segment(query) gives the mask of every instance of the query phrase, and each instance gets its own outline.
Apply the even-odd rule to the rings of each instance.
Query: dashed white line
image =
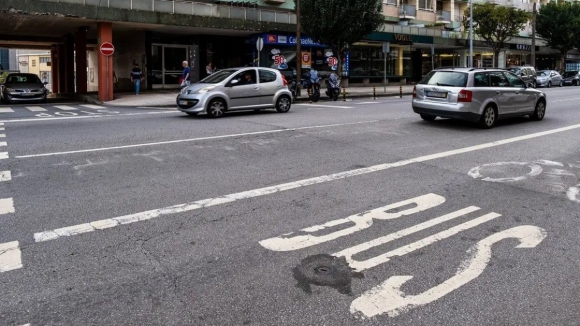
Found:
[[[392,163],[386,163],[359,169],[351,170],[267,187],[206,199],[166,207],[118,217],[105,219],[57,229],[34,233],[35,242],[39,242],[57,239],[64,236],[70,236],[114,227],[123,224],[127,224],[173,214],[185,212],[232,202],[239,200],[258,197],[299,188],[357,176],[422,162],[453,156],[512,143],[580,128],[580,124],[570,126],[496,141],[418,157],[399,161]]]
[[[0,273],[18,269],[23,267],[21,257],[21,252],[19,246],[19,241],[14,241],[12,242],[4,243],[0,244]]]
[[[355,104],[361,105],[372,104],[378,104],[381,102],[352,102]]]
[[[0,182],[6,181],[10,181],[11,179],[11,171],[0,171]]]
[[[59,109],[61,110],[70,111],[74,110],[78,110],[77,108],[65,105],[56,106],[56,104],[54,107]]]
[[[25,158],[50,156],[70,154],[92,152],[120,149],[132,148],[149,146],[190,142],[219,139],[258,135],[304,130],[335,127],[347,126],[351,125],[373,123],[380,121],[378,120],[372,120],[370,121],[365,121],[341,124],[323,125],[302,127],[283,129],[279,129],[246,133],[224,135],[195,138],[149,143],[145,143],[129,145],[110,147],[81,150],[61,152],[16,156],[16,158]],[[159,114],[164,112],[155,112]]]
[[[0,108],[0,113],[12,113],[15,111],[11,108],[7,107],[3,108]]]
[[[87,105],[80,105],[83,107],[91,109],[105,109],[105,107],[97,105],[85,104]]]
[[[0,199],[0,215],[6,214],[13,213],[15,212],[13,200],[13,198],[4,198]]]
[[[44,108],[39,106],[30,106],[25,108],[33,112],[39,112],[48,111]]]

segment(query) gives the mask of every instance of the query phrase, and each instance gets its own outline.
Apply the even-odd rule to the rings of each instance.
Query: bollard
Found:
[[[377,87],[373,86],[373,99],[377,100],[376,99],[376,88]]]
[[[346,101],[346,88],[343,88],[343,101],[347,102]]]
[[[402,86],[401,84],[399,89],[400,93],[400,98],[403,98]]]
[[[308,94],[310,102],[311,104],[312,102],[312,95],[313,93],[312,88],[308,88]]]

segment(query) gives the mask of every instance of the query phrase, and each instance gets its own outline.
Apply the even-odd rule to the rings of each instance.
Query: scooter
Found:
[[[316,70],[312,69],[311,71],[304,74],[305,78],[304,82],[303,87],[309,90],[311,90],[311,92],[309,92],[310,96],[310,100],[313,102],[318,102],[320,99],[320,85],[319,83],[321,79],[318,75],[318,73]]]
[[[340,80],[338,76],[336,74],[332,73],[328,79],[326,81],[327,90],[326,91],[326,95],[332,100],[337,101],[339,97],[340,93]]]

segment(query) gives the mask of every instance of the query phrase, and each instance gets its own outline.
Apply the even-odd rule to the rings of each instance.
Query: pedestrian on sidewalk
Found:
[[[191,69],[190,68],[187,61],[183,61],[182,64],[182,65],[184,69],[182,75],[182,82],[180,86],[181,88],[186,87],[190,85],[190,79],[189,81]]]
[[[143,78],[141,69],[140,69],[138,64],[135,64],[134,67],[131,72],[131,80],[135,85],[135,94],[139,96],[140,86],[142,79]]]

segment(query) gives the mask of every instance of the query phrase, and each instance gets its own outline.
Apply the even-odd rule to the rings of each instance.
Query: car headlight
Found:
[[[215,86],[208,86],[210,87],[205,87],[200,89],[196,92],[194,93],[199,94],[206,93],[213,90],[214,88],[215,90]]]
[[[188,94],[189,93],[187,89],[188,88],[184,88],[179,92],[182,94]]]
[[[9,92],[13,92],[16,91],[12,88],[8,87],[4,88],[7,89],[5,90]]]

